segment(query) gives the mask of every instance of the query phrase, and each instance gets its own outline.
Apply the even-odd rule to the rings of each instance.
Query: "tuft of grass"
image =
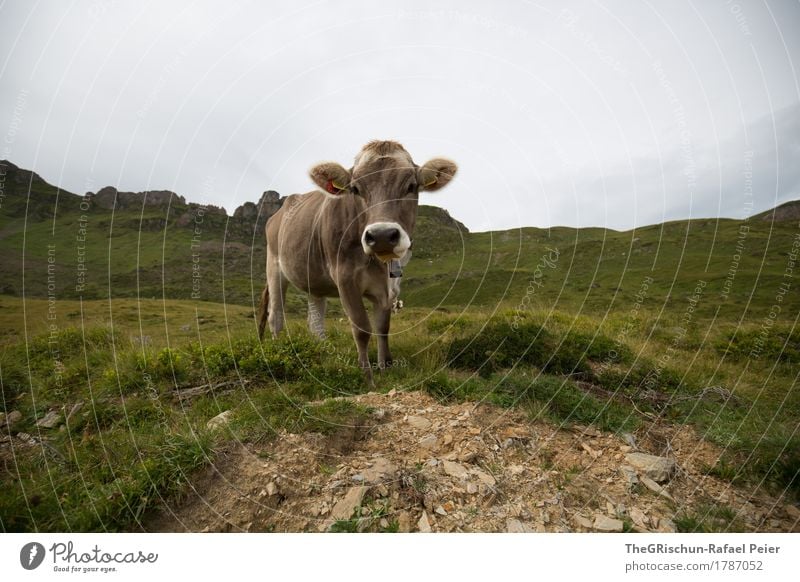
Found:
[[[736,517],[736,512],[728,506],[719,504],[702,504],[691,512],[683,512],[676,516],[674,520],[677,530],[682,533],[713,533],[737,531],[742,531],[742,527]]]

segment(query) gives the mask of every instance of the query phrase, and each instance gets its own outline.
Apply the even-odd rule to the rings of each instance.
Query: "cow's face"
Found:
[[[329,162],[314,167],[310,174],[313,180],[331,196],[353,195],[363,197],[366,203],[364,227],[361,237],[362,248],[367,255],[373,255],[384,261],[402,258],[410,247],[417,214],[419,192],[439,190],[451,180],[457,169],[456,164],[449,160],[438,158],[429,161],[421,167],[417,166],[403,147],[398,143],[385,141],[368,143],[356,157],[353,168],[348,171],[338,164]]]

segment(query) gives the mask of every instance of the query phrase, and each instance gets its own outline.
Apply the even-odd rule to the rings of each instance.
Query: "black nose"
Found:
[[[364,243],[377,254],[392,253],[395,247],[401,242],[402,236],[402,231],[396,227],[389,227],[377,226],[368,230],[364,233]]]

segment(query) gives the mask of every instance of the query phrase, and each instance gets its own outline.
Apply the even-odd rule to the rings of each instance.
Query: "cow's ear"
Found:
[[[349,187],[351,179],[350,172],[345,169],[339,164],[335,162],[325,162],[315,166],[310,170],[309,175],[314,182],[327,193],[335,196],[343,193],[347,191]]]
[[[435,191],[447,185],[457,171],[457,165],[452,161],[442,158],[435,158],[425,163],[419,170],[420,190],[429,191]]]

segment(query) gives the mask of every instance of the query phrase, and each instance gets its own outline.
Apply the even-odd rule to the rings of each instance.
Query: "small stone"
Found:
[[[360,483],[365,481],[365,476],[359,473],[352,476],[351,479],[352,481]]]
[[[584,443],[581,443],[581,447],[594,459],[598,458],[602,455],[602,451],[595,450],[591,448],[588,444]]]
[[[466,487],[466,492],[469,494],[473,495],[477,493],[478,492],[478,488],[476,484],[469,482]]]
[[[634,467],[639,473],[659,483],[669,480],[676,468],[675,460],[637,452],[625,454],[627,463]]]
[[[17,422],[22,419],[22,414],[19,410],[14,410],[9,413],[5,418],[5,424],[10,428]],[[4,423],[0,422],[0,426]]]
[[[629,486],[635,485],[639,483],[639,479],[637,473],[633,467],[627,466],[621,466],[620,469],[627,481]]]
[[[398,393],[397,389],[393,388],[387,393],[387,396],[394,396]]]
[[[666,499],[673,500],[670,494],[662,487],[657,483],[648,477],[642,476],[640,480],[641,480],[642,484],[652,491],[666,498]]]
[[[276,484],[276,483],[271,481],[266,487],[266,491],[267,495],[271,497],[277,494],[278,492],[278,488]]]
[[[443,443],[446,447],[446,445],[450,445],[453,441],[453,435],[449,433],[448,433],[444,435],[443,439]]]
[[[606,510],[608,515],[612,516],[616,516],[616,508],[614,504],[608,501],[606,503]]]
[[[226,426],[231,419],[233,413],[230,409],[219,414],[211,419],[207,423],[207,429],[212,430],[216,430]]]
[[[268,495],[267,491],[264,489],[263,489],[259,492],[259,496],[263,498],[263,497],[267,497]]]
[[[440,515],[444,516],[448,515],[448,513],[444,508],[442,505],[440,505],[436,507],[435,512]]]
[[[601,432],[592,426],[588,426],[574,425],[572,428],[573,431],[581,435],[591,437],[598,437],[603,436]]]
[[[535,533],[537,530],[525,524],[519,520],[514,518],[509,518],[506,522],[506,531],[509,533]]]
[[[590,530],[593,526],[593,522],[589,519],[579,514],[576,514],[572,516],[573,521],[579,526]]]
[[[403,533],[407,533],[411,531],[411,524],[412,522],[411,515],[408,511],[404,510],[399,512],[397,516],[398,528],[399,532]]]
[[[677,530],[675,523],[671,519],[662,517],[658,521],[657,528],[656,528],[658,532],[667,533],[675,533]]]
[[[357,486],[351,488],[344,497],[335,504],[331,512],[331,518],[333,521],[350,519],[356,508],[360,506],[369,487],[363,486]]]
[[[469,433],[473,435],[479,435],[481,432],[481,428],[479,427],[469,427],[468,430]]]
[[[493,476],[477,468],[473,468],[471,472],[484,484],[490,487],[496,485],[496,481]]]
[[[634,449],[630,446],[626,445],[621,445],[619,448],[619,450],[623,453],[627,453],[632,451]]]
[[[455,504],[451,501],[447,501],[442,506],[444,510],[448,513],[452,513],[455,509]]]
[[[636,440],[633,434],[626,432],[620,435],[623,440],[624,440],[626,444],[634,449],[636,448]]]
[[[55,410],[50,410],[44,417],[37,421],[36,425],[42,428],[53,428],[60,423],[61,419],[61,415]]]
[[[443,464],[443,468],[446,474],[452,477],[462,479],[466,479],[468,476],[468,472],[466,468],[462,465],[458,463],[452,461],[444,460],[442,464]]]
[[[432,529],[427,515],[427,513],[424,509],[420,518],[417,523],[418,531],[422,533],[431,533]]]
[[[413,428],[420,430],[425,430],[429,429],[431,425],[430,421],[422,417],[418,416],[408,416],[406,420]]]
[[[649,517],[640,509],[636,507],[630,509],[630,516],[634,524],[639,527],[645,529],[649,528]]]
[[[377,419],[379,420],[383,419],[386,415],[386,410],[382,408],[377,408],[372,412],[372,416]]]
[[[392,477],[397,470],[397,467],[392,462],[385,458],[381,457],[374,459],[372,466],[362,471],[363,476],[366,482],[373,483]]]
[[[78,414],[83,407],[83,402],[79,401],[72,406],[68,414],[66,416],[64,421],[68,423],[76,414]]]
[[[425,449],[430,450],[435,450],[438,446],[438,438],[433,434],[428,434],[419,440],[419,446]]]
[[[622,532],[624,527],[623,521],[603,515],[597,515],[592,526],[596,531],[611,532]]]
[[[516,476],[521,474],[525,471],[525,467],[521,465],[511,465],[507,468],[508,472],[511,476]]]
[[[380,527],[385,528],[389,527],[389,523],[387,519],[385,518],[381,518],[379,522]]]
[[[467,450],[458,455],[458,460],[466,463],[470,463],[478,458],[478,454],[474,451]]]

